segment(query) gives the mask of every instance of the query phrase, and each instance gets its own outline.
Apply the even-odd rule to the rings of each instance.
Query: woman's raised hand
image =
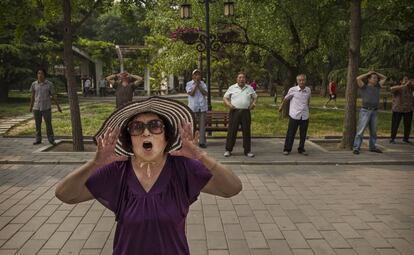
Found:
[[[198,140],[199,134],[197,130],[193,136],[192,125],[192,124],[182,120],[181,123],[181,127],[179,127],[179,131],[182,142],[182,147],[180,150],[171,152],[171,155],[188,157],[189,158],[196,159],[200,159],[206,152],[202,150],[198,147]]]
[[[97,140],[97,150],[95,156],[94,161],[100,164],[106,165],[114,161],[118,161],[127,160],[128,158],[124,156],[120,156],[115,153],[115,149],[116,143],[120,133],[120,128],[108,128],[103,135],[100,136]]]

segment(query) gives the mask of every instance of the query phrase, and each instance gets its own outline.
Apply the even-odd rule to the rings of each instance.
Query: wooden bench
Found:
[[[229,123],[229,112],[219,111],[208,111],[206,117],[206,131],[210,136],[212,132],[216,131],[220,131],[227,132]],[[241,126],[239,126],[237,131],[241,131]]]

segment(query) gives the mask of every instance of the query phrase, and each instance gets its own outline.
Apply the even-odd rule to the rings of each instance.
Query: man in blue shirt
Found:
[[[206,142],[205,126],[206,118],[206,114],[208,107],[206,96],[208,92],[208,89],[206,85],[201,79],[201,72],[199,69],[195,69],[192,73],[192,80],[186,83],[186,91],[188,95],[188,105],[190,109],[194,112],[196,117],[199,134],[199,145],[202,149],[207,147]]]

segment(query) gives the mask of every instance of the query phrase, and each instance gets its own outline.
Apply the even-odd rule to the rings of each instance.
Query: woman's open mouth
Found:
[[[143,145],[144,150],[147,151],[151,151],[151,150],[153,146],[151,142],[144,142]]]

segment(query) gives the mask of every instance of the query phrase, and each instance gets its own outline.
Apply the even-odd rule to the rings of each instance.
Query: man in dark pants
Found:
[[[30,89],[32,94],[31,99],[30,107],[29,111],[33,112],[35,121],[36,129],[36,139],[34,145],[40,144],[42,139],[41,130],[42,116],[45,121],[48,140],[52,145],[56,144],[54,138],[53,130],[51,121],[52,117],[51,110],[51,97],[56,105],[59,112],[62,112],[60,107],[57,101],[53,85],[51,82],[45,79],[46,73],[44,69],[38,69],[37,74],[37,80],[33,82]]]
[[[391,92],[393,96],[392,107],[392,119],[391,136],[390,143],[395,144],[395,139],[397,135],[398,129],[400,123],[402,118],[404,119],[404,135],[403,142],[409,144],[413,144],[409,139],[411,130],[411,126],[413,115],[413,100],[414,84],[414,80],[410,80],[405,76],[402,80],[400,85],[395,86],[391,87]]]
[[[299,74],[296,78],[297,82],[297,86],[291,87],[288,92],[284,98],[278,112],[281,112],[285,103],[290,103],[289,112],[289,121],[287,133],[285,141],[283,154],[288,156],[291,151],[293,146],[294,140],[298,128],[299,126],[300,132],[300,141],[298,149],[298,152],[303,155],[309,155],[304,148],[307,132],[308,127],[309,111],[309,105],[311,94],[311,89],[308,87],[306,87],[306,74]]]
[[[236,141],[238,127],[241,125],[242,129],[244,154],[248,157],[254,157],[254,155],[251,151],[251,131],[250,133],[251,117],[250,110],[255,108],[257,99],[257,95],[251,86],[246,84],[246,77],[244,73],[239,73],[237,77],[237,83],[229,87],[225,94],[223,98],[225,105],[230,109],[229,118],[229,123],[226,142],[226,150],[224,154],[225,158],[230,156]]]

